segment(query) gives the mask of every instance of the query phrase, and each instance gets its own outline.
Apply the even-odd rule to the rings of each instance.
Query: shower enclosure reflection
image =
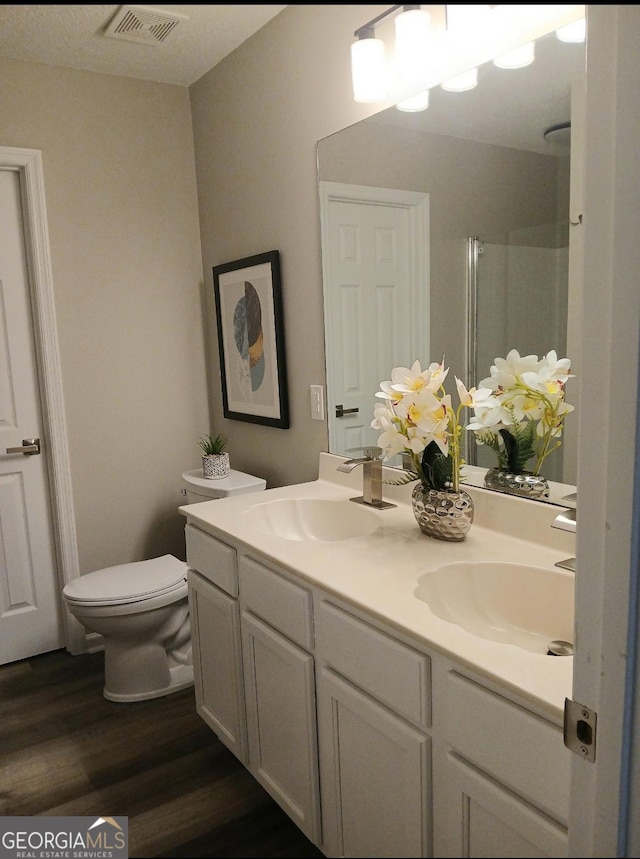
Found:
[[[541,357],[553,348],[561,358],[566,356],[568,291],[568,230],[566,221],[534,232],[536,240],[528,243],[525,236],[509,235],[506,243],[471,237],[467,240],[469,307],[468,326],[469,384],[476,384],[489,375],[489,369],[497,356],[504,357],[516,346],[521,355],[535,354]],[[467,462],[488,468],[495,465],[495,455],[484,446],[477,446],[472,439],[467,449]],[[563,448],[559,447],[545,463],[545,476],[548,480],[563,481]]]

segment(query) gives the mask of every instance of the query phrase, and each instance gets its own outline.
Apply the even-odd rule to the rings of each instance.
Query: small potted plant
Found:
[[[203,474],[205,478],[214,479],[220,479],[228,476],[230,472],[230,461],[228,452],[225,451],[227,441],[226,437],[221,434],[214,435],[208,434],[200,437],[199,444],[203,452],[202,460]]]

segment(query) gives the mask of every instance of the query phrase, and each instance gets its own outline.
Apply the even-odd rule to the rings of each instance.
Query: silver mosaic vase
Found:
[[[498,468],[492,468],[487,471],[484,480],[484,486],[493,490],[535,499],[544,499],[549,498],[550,492],[548,481],[544,477],[527,472],[519,474],[508,472]]]
[[[465,539],[472,525],[474,516],[474,503],[470,495],[465,491],[439,490],[429,489],[419,482],[414,488],[412,495],[412,506],[414,515],[422,533],[434,538],[449,541],[461,541]]]

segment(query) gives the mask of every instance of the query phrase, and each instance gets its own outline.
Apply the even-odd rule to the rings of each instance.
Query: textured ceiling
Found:
[[[211,4],[189,5],[182,4],[145,6],[136,4],[140,8],[185,16],[162,43],[148,44],[107,38],[103,34],[105,27],[122,6],[118,5],[11,5],[1,4],[0,9],[0,56],[21,60],[184,86],[190,86],[226,56],[286,7],[282,5],[221,5]]]

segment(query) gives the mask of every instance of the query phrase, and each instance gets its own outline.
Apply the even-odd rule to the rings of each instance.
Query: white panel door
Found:
[[[64,636],[46,462],[47,454],[42,421],[21,201],[20,177],[17,171],[0,169],[0,665],[62,647]],[[12,448],[21,447],[24,439],[40,438],[42,452],[38,456],[6,452]]]
[[[327,380],[328,390],[327,399],[330,452],[344,453],[359,447],[376,444],[379,433],[370,427],[380,382],[389,378],[393,366],[409,366],[418,358],[428,363],[428,195],[384,189],[375,189],[321,182]],[[416,312],[416,305],[424,310]]]

